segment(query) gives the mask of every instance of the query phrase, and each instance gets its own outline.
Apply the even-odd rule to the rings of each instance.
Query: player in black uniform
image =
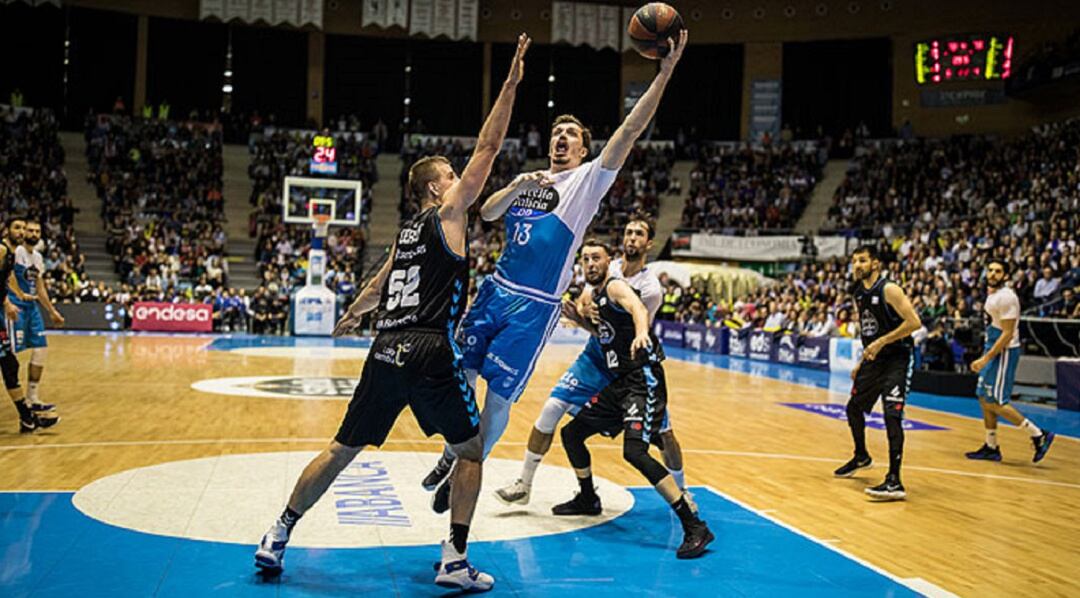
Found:
[[[913,363],[912,341],[910,335],[921,326],[920,319],[902,289],[882,275],[880,258],[874,246],[862,246],[852,254],[852,267],[855,280],[854,296],[858,312],[863,352],[861,361],[852,372],[853,386],[846,412],[855,447],[854,458],[833,472],[836,477],[850,477],[859,469],[869,467],[872,462],[865,444],[865,414],[869,414],[880,397],[882,401],[889,448],[889,469],[884,483],[864,490],[868,495],[877,500],[901,500],[906,496],[900,477],[904,437],[902,423]]]
[[[19,365],[15,350],[13,329],[19,310],[9,299],[9,289],[21,299],[23,297],[14,276],[15,258],[15,248],[22,243],[26,225],[25,218],[16,216],[9,219],[6,229],[6,234],[0,245],[0,295],[3,299],[2,327],[0,325],[0,367],[7,392],[17,408],[20,419],[20,433],[31,433],[38,429],[49,428],[59,422],[59,418],[54,411],[38,411],[34,405],[25,400],[25,392],[19,381]]]
[[[418,160],[410,169],[408,186],[413,197],[420,202],[420,212],[403,225],[388,261],[362,291],[335,328],[334,335],[349,333],[359,325],[363,314],[378,306],[374,322],[378,332],[340,429],[330,445],[307,466],[297,483],[285,510],[264,537],[256,554],[256,566],[271,572],[281,571],[284,550],[293,525],[325,492],[336,477],[366,445],[381,446],[401,411],[408,405],[426,434],[440,433],[459,459],[453,475],[450,541],[443,541],[436,584],[466,591],[490,590],[494,578],[471,567],[466,558],[467,537],[481,483],[483,449],[476,401],[461,364],[462,352],[453,339],[467,302],[468,272],[467,245],[467,212],[481,192],[505,137],[517,86],[522,77],[529,38],[522,33],[505,83],[478,137],[474,153],[459,179],[446,157],[436,156]]]
[[[661,363],[664,358],[663,349],[651,331],[648,311],[636,292],[626,281],[608,276],[611,254],[607,246],[597,240],[587,240],[582,247],[581,260],[586,280],[592,287],[584,292],[583,301],[594,302],[599,313],[594,326],[606,363],[617,378],[588,402],[571,423],[561,429],[561,438],[569,460],[578,478],[580,491],[573,499],[552,508],[554,515],[596,515],[601,511],[601,503],[593,485],[590,454],[584,442],[597,433],[610,437],[623,433],[623,458],[645,476],[678,515],[684,529],[684,540],[677,552],[677,558],[694,558],[702,555],[714,537],[705,522],[700,519],[692,502],[664,466],[648,453],[651,439],[659,434],[665,417],[667,399],[665,373]]]

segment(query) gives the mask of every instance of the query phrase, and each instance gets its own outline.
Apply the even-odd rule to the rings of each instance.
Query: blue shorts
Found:
[[[1002,405],[1009,403],[1016,375],[1016,371],[1021,352],[1019,346],[1005,350],[992,360],[980,371],[977,386],[976,394],[982,400],[989,403],[995,403]]]
[[[468,370],[476,370],[486,381],[491,391],[508,400],[516,401],[523,392],[546,342],[559,319],[560,305],[558,301],[549,301],[511,290],[488,277],[482,281],[476,298],[466,315],[458,339],[464,351],[463,367]]]
[[[572,405],[569,413],[576,416],[588,402],[616,379],[615,374],[607,367],[599,343],[595,337],[590,337],[586,347],[567,371],[561,377],[551,393],[551,397]],[[665,433],[671,429],[670,419],[666,409],[660,431]]]
[[[39,307],[35,302],[28,305],[18,304],[19,314],[15,322],[14,333],[16,352],[20,352],[26,349],[43,348],[47,346],[44,320]]]

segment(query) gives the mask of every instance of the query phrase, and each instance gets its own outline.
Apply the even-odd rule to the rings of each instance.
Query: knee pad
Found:
[[[571,408],[571,404],[557,398],[551,397],[547,401],[533,426],[540,432],[546,434],[553,434],[558,423],[561,419]]]
[[[474,461],[478,462],[482,461],[485,455],[484,444],[481,434],[477,434],[465,442],[451,445],[450,449],[457,458],[469,461]]]
[[[20,387],[19,376],[19,364],[15,355],[11,353],[7,353],[2,357],[0,357],[0,373],[2,373],[5,385],[8,390],[13,390]]]
[[[648,454],[648,444],[641,440],[633,439],[628,439],[624,441],[623,454],[624,459],[640,472],[649,480],[650,484],[655,485],[669,475],[667,469]]]
[[[30,366],[40,367],[44,367],[47,353],[47,348],[43,347],[38,348],[33,348],[31,351],[31,356],[29,362]]]

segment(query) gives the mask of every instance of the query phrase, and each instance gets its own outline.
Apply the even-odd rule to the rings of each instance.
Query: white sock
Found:
[[[1025,418],[1025,419],[1020,425],[1020,427],[1028,432],[1030,436],[1034,438],[1042,435],[1043,434],[1042,430],[1035,425],[1031,420]]]
[[[998,448],[998,445],[996,429],[986,429],[986,439],[985,443],[989,448],[994,449]]]
[[[678,486],[682,490],[686,489],[685,479],[685,475],[683,470],[674,470],[668,469],[669,473],[674,479]]]
[[[34,403],[38,402],[38,391],[40,382],[28,381],[27,388],[27,397],[29,401]]]
[[[494,446],[501,437],[507,427],[512,403],[506,399],[489,390],[486,394],[484,406],[481,413],[480,429],[484,443],[484,458],[486,459]]]
[[[520,478],[525,485],[531,487],[536,472],[539,465],[543,458],[544,454],[533,453],[527,449],[525,455]]]

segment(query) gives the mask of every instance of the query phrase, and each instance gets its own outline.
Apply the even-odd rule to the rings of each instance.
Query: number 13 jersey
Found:
[[[379,331],[410,329],[428,329],[453,334],[463,314],[467,298],[468,256],[459,256],[452,252],[445,239],[437,206],[424,211],[405,223],[399,232],[391,272],[384,284],[375,320],[375,328]]]
[[[574,258],[585,231],[598,209],[600,201],[614,182],[618,171],[603,168],[601,160],[597,158],[576,168],[554,174],[548,173],[554,184],[543,189],[532,183],[525,187],[512,202],[505,216],[506,246],[496,265],[495,280],[512,289],[539,294],[545,298],[557,300],[568,287],[572,274]]]

